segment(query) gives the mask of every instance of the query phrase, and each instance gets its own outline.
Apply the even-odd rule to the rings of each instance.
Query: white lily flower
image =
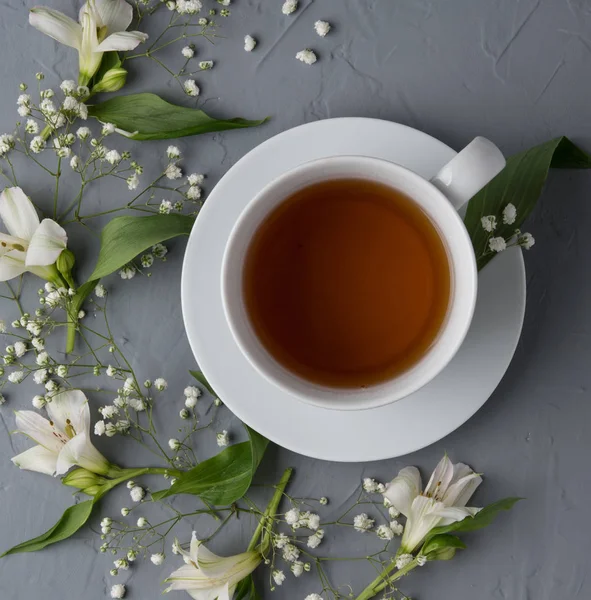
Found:
[[[47,280],[54,280],[57,276],[57,270],[53,265],[61,253],[66,247],[67,235],[64,229],[54,221],[50,219],[45,219],[40,222],[35,207],[19,186],[5,189],[0,195],[0,216],[9,234],[0,233],[0,281],[6,281],[20,275],[25,271],[29,271]]]
[[[59,42],[79,50],[79,85],[87,85],[98,69],[104,52],[131,50],[148,38],[147,34],[137,31],[126,31],[133,18],[133,7],[124,0],[87,0],[79,12],[79,24],[59,11],[45,7],[36,7],[30,10],[29,21],[31,25]]]
[[[186,564],[172,573],[165,581],[172,584],[164,591],[184,590],[195,600],[231,600],[237,584],[255,570],[262,560],[261,554],[256,551],[250,551],[228,557],[220,557],[211,552],[197,540],[195,532],[193,532],[189,553],[183,550],[177,542],[177,547],[182,555]]]
[[[425,537],[433,528],[450,524],[476,514],[481,508],[465,507],[468,501],[482,481],[481,476],[473,472],[471,468],[462,463],[452,464],[446,454],[436,468],[423,492],[419,470],[414,467],[403,468],[395,479],[387,485],[384,495],[395,509],[406,516],[407,520],[398,554],[411,554],[421,544]]]
[[[90,413],[87,398],[80,390],[57,393],[46,406],[49,420],[32,411],[16,411],[17,431],[28,436],[39,444],[10,459],[19,468],[52,475],[60,475],[65,473],[73,466],[77,465],[91,472],[103,475],[108,474],[111,465],[90,442]]]

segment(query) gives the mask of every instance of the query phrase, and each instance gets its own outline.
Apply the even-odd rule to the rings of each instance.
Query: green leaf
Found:
[[[560,137],[534,147],[509,158],[503,171],[469,201],[464,221],[467,229],[470,234],[477,259],[478,270],[482,269],[496,255],[488,251],[488,239],[493,236],[509,238],[514,234],[515,229],[520,228],[536,204],[548,175],[549,168],[591,168],[591,157],[576,146],[567,137]],[[511,202],[517,209],[516,222],[510,225],[503,224],[502,211]],[[497,218],[497,228],[491,235],[481,227],[481,217],[494,214]]]
[[[231,129],[251,127],[261,125],[267,119],[250,121],[240,118],[225,120],[214,119],[201,110],[170,104],[155,94],[147,93],[142,93],[124,96],[119,96],[98,104],[87,107],[90,115],[101,121],[114,124],[117,128],[129,133],[129,137],[138,140],[170,139],[186,136]]]
[[[89,281],[100,279],[122,267],[146,249],[156,244],[180,235],[189,235],[195,219],[191,216],[167,214],[144,217],[123,216],[115,218],[104,227],[101,234],[101,246],[97,263]]]
[[[202,372],[198,371],[190,370],[189,373],[200,383],[205,387],[212,396],[219,398],[218,394],[215,391],[209,383]]]
[[[433,528],[426,537],[425,545],[427,545],[431,540],[437,536],[453,532],[457,533],[474,531],[485,527],[491,524],[500,512],[509,510],[522,498],[514,497],[510,497],[498,501],[485,507],[475,515],[449,525]]]
[[[231,504],[243,496],[248,490],[268,443],[264,437],[245,426],[249,434],[250,440],[227,448],[215,456],[201,463],[192,469],[180,475],[170,488],[153,494],[154,499],[158,500],[178,494],[190,494],[199,496],[205,501],[215,505],[227,505]]]
[[[43,534],[30,540],[17,545],[3,553],[0,557],[23,552],[33,552],[68,538],[81,528],[87,521],[91,514],[96,499],[91,499],[72,506],[67,509],[59,520],[53,527]]]
[[[256,589],[254,579],[251,574],[240,581],[237,586],[234,595],[234,600],[260,600],[260,597]]]
[[[432,538],[423,545],[420,553],[426,556],[430,560],[450,560],[454,556],[457,549],[465,549],[466,546],[462,540],[455,536],[447,534],[440,534]]]

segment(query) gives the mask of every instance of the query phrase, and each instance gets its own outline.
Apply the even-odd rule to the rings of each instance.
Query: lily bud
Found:
[[[93,93],[106,92],[112,92],[117,91],[123,87],[126,81],[127,71],[121,67],[109,69],[103,76],[102,79],[93,86],[92,91]]]
[[[77,468],[70,472],[62,479],[62,483],[65,485],[76,488],[90,496],[95,496],[103,487],[103,486],[108,480],[101,476],[82,468]]]
[[[75,257],[73,253],[66,248],[62,251],[57,259],[56,264],[57,269],[67,282],[73,289],[74,283],[72,278],[71,271],[74,266],[75,262]]]

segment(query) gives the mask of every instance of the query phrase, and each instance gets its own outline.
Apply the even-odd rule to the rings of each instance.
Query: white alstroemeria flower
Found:
[[[54,280],[57,276],[57,270],[53,265],[61,253],[66,247],[67,235],[64,229],[54,221],[50,219],[45,219],[40,222],[35,207],[19,186],[5,189],[0,195],[0,216],[9,234],[0,233],[0,281],[6,281],[20,275],[25,271],[29,271],[47,280]]]
[[[476,514],[481,508],[465,507],[468,501],[482,481],[481,476],[473,472],[471,468],[462,463],[452,464],[446,454],[437,466],[430,479],[425,490],[421,491],[422,486],[420,474],[416,467],[407,467],[402,469],[394,480],[388,484],[384,495],[395,508],[407,518],[401,543],[398,554],[411,554],[421,543],[425,537],[433,528],[450,524]]]
[[[46,406],[49,420],[32,411],[16,411],[17,431],[28,436],[39,444],[10,459],[14,464],[21,468],[51,475],[60,475],[65,473],[73,466],[77,465],[91,472],[103,475],[108,473],[111,465],[90,442],[90,413],[87,398],[80,390],[57,393]]]
[[[184,590],[195,600],[230,600],[233,596],[237,583],[255,570],[263,559],[258,551],[250,551],[228,557],[220,557],[211,552],[197,540],[195,532],[193,532],[189,553],[176,544],[185,561],[186,564],[172,573],[165,581],[171,584],[165,591]]]
[[[79,12],[79,24],[59,11],[45,7],[34,7],[30,12],[29,21],[32,26],[61,43],[74,48],[79,51],[79,85],[87,85],[98,69],[104,52],[132,50],[148,38],[147,34],[137,31],[126,31],[133,18],[133,7],[124,0],[87,0]]]

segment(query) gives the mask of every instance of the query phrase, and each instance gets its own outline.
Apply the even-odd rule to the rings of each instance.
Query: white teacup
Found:
[[[229,327],[242,352],[257,371],[284,391],[305,402],[328,409],[353,410],[373,408],[399,400],[423,387],[445,368],[460,347],[470,326],[477,296],[477,274],[476,261],[470,238],[457,210],[504,168],[505,160],[498,148],[485,138],[477,137],[429,181],[402,166],[380,159],[361,156],[330,157],[306,163],[280,176],[265,187],[245,208],[235,225],[227,243],[222,266],[222,301]],[[270,212],[299,189],[324,181],[345,178],[371,180],[398,189],[416,202],[435,225],[446,247],[451,271],[452,289],[446,317],[432,346],[409,370],[377,385],[354,389],[330,388],[305,380],[284,367],[271,356],[259,340],[249,321],[243,297],[243,274],[244,260],[253,235]]]

